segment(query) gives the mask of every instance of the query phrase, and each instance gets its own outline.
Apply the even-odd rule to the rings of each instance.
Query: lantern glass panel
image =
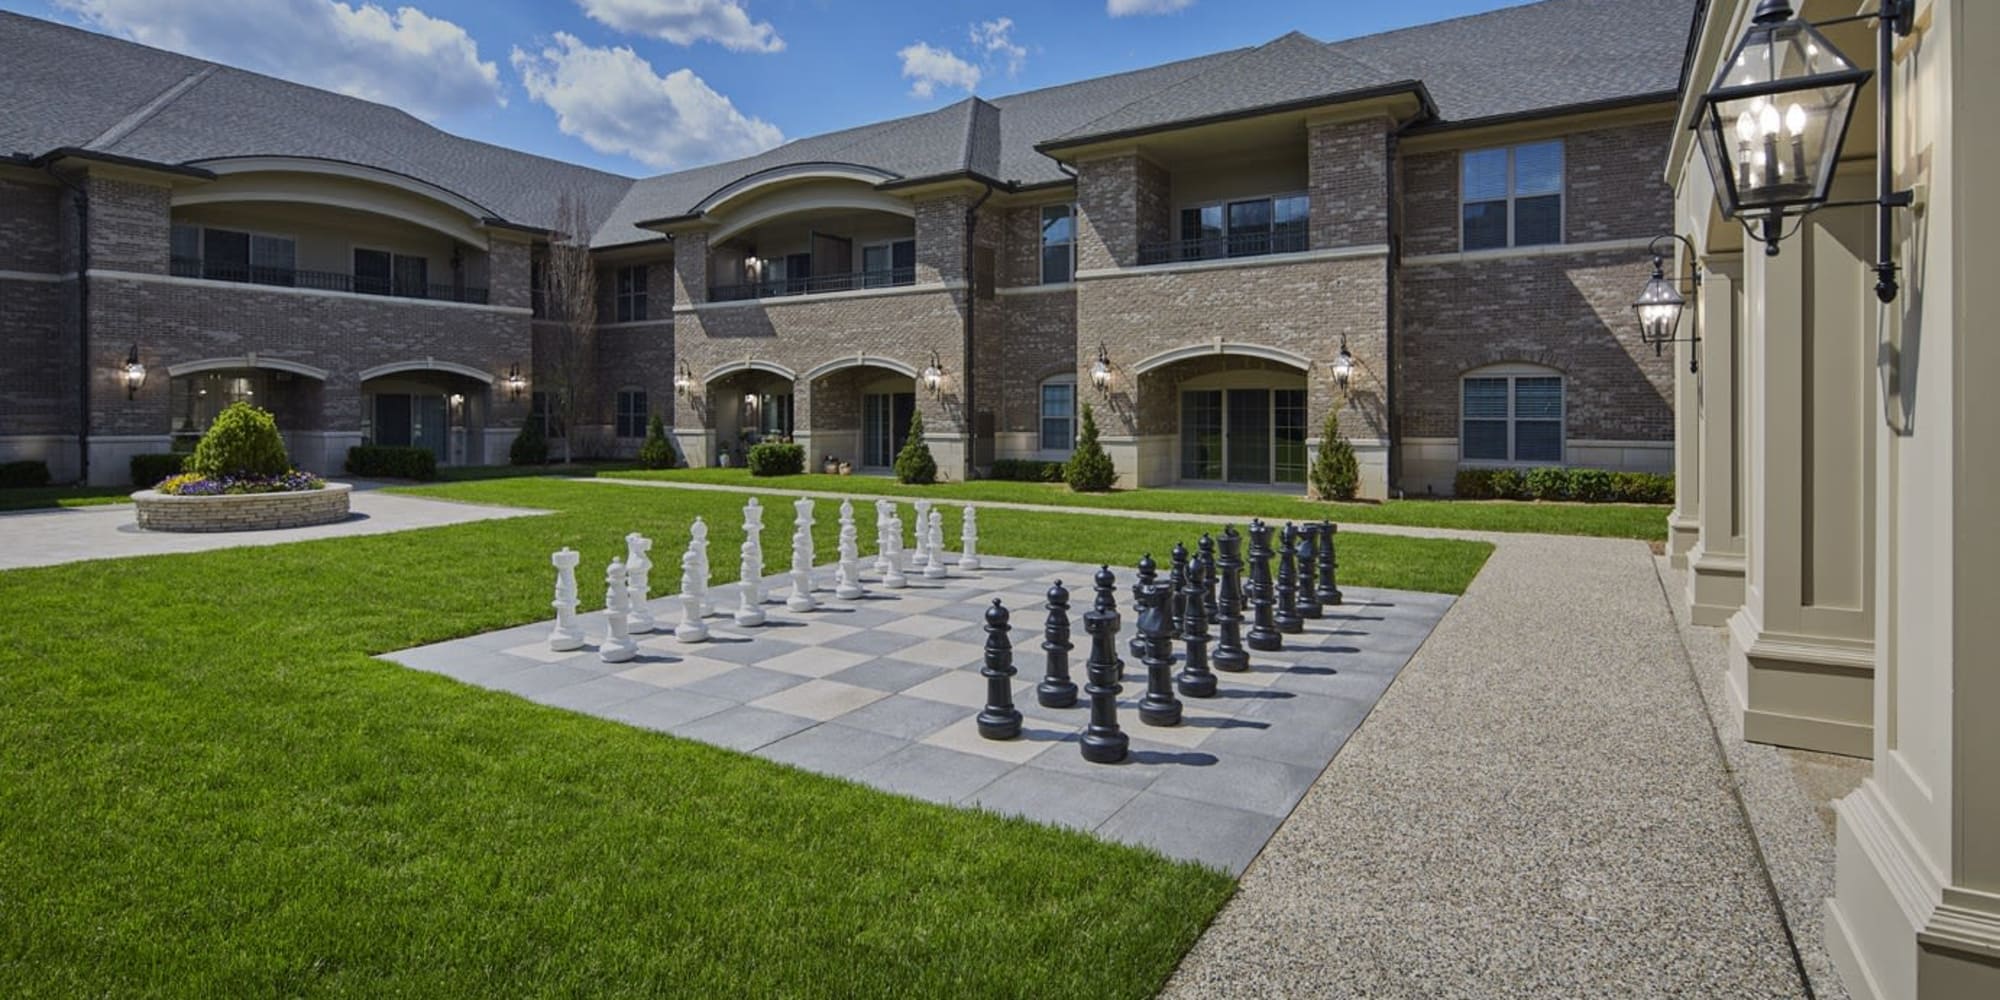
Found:
[[[1753,220],[1824,202],[1860,86],[1870,74],[1857,69],[1810,25],[1796,19],[1752,25],[1703,99],[1698,127],[1702,149],[1720,193],[1725,195],[1725,213]]]

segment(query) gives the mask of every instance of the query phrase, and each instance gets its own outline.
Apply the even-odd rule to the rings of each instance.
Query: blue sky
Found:
[[[0,0],[0,6],[406,108],[458,134],[629,175],[646,175],[754,153],[781,141],[934,108],[975,93],[991,97],[1270,40],[1292,29],[1331,41],[1507,6],[1518,0],[1066,0],[892,0],[400,0]]]

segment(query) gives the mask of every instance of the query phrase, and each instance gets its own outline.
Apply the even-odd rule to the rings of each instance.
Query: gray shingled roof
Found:
[[[155,162],[187,164],[229,156],[282,155],[342,160],[403,173],[458,193],[511,223],[547,225],[558,190],[576,190],[609,211],[595,242],[606,245],[658,238],[633,223],[685,214],[722,186],[762,170],[813,162],[855,163],[904,179],[971,172],[1022,185],[1063,182],[1068,176],[1036,144],[1152,129],[1177,122],[1258,111],[1416,80],[1429,92],[1441,123],[1465,122],[1666,93],[1675,89],[1697,0],[1545,0],[1541,2],[1326,45],[1294,32],[1269,43],[988,100],[972,98],[933,111],[793,141],[756,156],[638,180],[450,135],[399,110],[20,15],[0,13],[0,156],[75,146]]]

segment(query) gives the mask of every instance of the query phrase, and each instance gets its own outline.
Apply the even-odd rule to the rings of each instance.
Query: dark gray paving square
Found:
[[[677,689],[667,689],[642,698],[618,703],[597,712],[603,717],[635,726],[665,732],[685,723],[736,707],[734,702],[699,695]]]
[[[741,703],[745,703],[788,689],[806,681],[807,677],[751,666],[742,666],[732,670],[683,685],[681,689],[697,694]]]
[[[1234,876],[1241,874],[1282,822],[1281,817],[1210,804],[1195,803],[1147,789],[1139,794],[1095,831],[1108,839],[1150,847],[1168,856],[1216,866]]]
[[[1148,788],[1150,793],[1171,795],[1196,801],[1206,806],[1220,805],[1281,818],[1288,815],[1324,766],[1309,767],[1240,754],[1216,753],[1218,762],[1214,767],[1176,769],[1164,774]],[[1204,746],[1203,752],[1215,752]]]
[[[640,682],[613,676],[604,676],[576,684],[568,685],[531,696],[539,703],[586,713],[595,713],[619,703],[649,696],[658,692],[660,688]]]
[[[995,812],[1088,831],[1093,830],[1106,821],[1140,792],[1138,788],[1050,770],[1036,770],[1023,767],[1008,772],[978,791],[967,803]]]
[[[536,697],[563,687],[597,679],[603,675],[595,671],[565,664],[549,664],[504,674],[493,679],[490,685],[496,689],[530,697]]]
[[[737,706],[670,728],[674,735],[740,751],[749,752],[816,725],[816,720],[748,706]]]
[[[1201,750],[1188,750],[1146,740],[1143,733],[1135,733],[1127,729],[1130,751],[1126,761],[1110,764],[1101,764],[1084,760],[1077,742],[1045,752],[1027,763],[1024,767],[1055,772],[1118,785],[1136,790],[1146,788],[1169,769],[1185,767],[1208,767],[1217,764],[1218,758]]]
[[[976,709],[896,693],[840,717],[841,723],[908,740],[920,739],[962,718],[976,714]]]
[[[874,626],[858,633],[829,640],[823,644],[825,648],[883,656],[890,655],[924,641],[923,637],[882,630]]]
[[[893,693],[902,691],[945,673],[945,668],[908,663],[889,656],[847,668],[829,675],[827,679]],[[924,641],[917,637],[909,637],[915,642]],[[872,633],[880,635],[890,635],[893,633]]]
[[[686,646],[688,653],[713,659],[736,663],[751,664],[776,658],[804,647],[800,644],[784,641],[782,628],[760,628],[747,630],[749,638],[727,637],[712,637],[710,641]]]
[[[857,780],[881,789],[935,802],[953,804],[963,801],[997,778],[1013,769],[1014,765],[998,760],[914,743],[858,771],[852,776]]]
[[[910,745],[908,741],[830,721],[804,730],[759,749],[756,755],[819,773],[849,778],[856,772]]]

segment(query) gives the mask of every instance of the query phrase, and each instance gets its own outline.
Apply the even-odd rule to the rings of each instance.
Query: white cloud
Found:
[[[1107,13],[1114,18],[1133,15],[1148,15],[1169,13],[1185,9],[1193,4],[1195,0],[1106,0]]]
[[[902,75],[913,80],[910,93],[917,98],[931,98],[937,87],[958,88],[970,92],[976,88],[983,74],[979,68],[947,50],[936,48],[924,42],[916,42],[900,50],[898,54],[902,60]]]
[[[661,76],[629,47],[602,48],[589,46],[570,34],[557,32],[552,43],[534,54],[514,47],[510,60],[531,99],[556,111],[560,131],[579,138],[598,152],[628,155],[654,168],[667,169],[746,156],[774,147],[784,140],[780,130],[766,121],[747,116],[687,68]]]
[[[1004,60],[1009,77],[1018,75],[1025,62],[1028,53],[1025,47],[1014,43],[1010,36],[1014,25],[1011,18],[1003,17],[994,20],[981,22],[971,26],[970,37],[973,45],[985,52],[987,58]]]
[[[769,53],[781,51],[785,44],[770,23],[753,21],[740,0],[577,0],[589,17],[621,32],[658,37],[679,45],[688,46],[700,41],[713,41],[731,50]]]
[[[112,33],[147,44],[402,108],[427,119],[503,103],[496,63],[480,60],[476,42],[456,23],[431,16],[412,6],[398,7],[393,14],[372,2],[354,6],[334,0],[269,0],[259,3],[230,3],[213,0],[56,0],[59,6]]]

